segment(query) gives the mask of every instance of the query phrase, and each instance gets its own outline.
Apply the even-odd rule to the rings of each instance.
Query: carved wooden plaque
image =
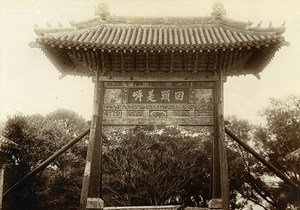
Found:
[[[118,82],[104,82],[104,87],[105,91],[104,95],[103,118],[103,125],[174,125],[191,126],[198,125],[210,127],[214,125],[214,82],[194,81],[190,82],[184,81],[180,82],[176,81],[168,82],[149,82],[122,81]]]

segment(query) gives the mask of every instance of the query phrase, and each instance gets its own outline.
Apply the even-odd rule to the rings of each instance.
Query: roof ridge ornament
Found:
[[[219,2],[217,2],[212,6],[212,10],[211,15],[216,19],[221,19],[225,16],[226,16],[227,11],[225,9],[223,3]]]
[[[257,25],[257,27],[261,27],[262,21],[260,21]]]
[[[271,28],[272,26],[272,22],[270,20],[268,27]]]
[[[109,16],[110,15],[109,8],[108,4],[103,0],[98,0],[95,4],[94,10],[95,16],[100,16],[102,20],[106,20],[107,16]]]

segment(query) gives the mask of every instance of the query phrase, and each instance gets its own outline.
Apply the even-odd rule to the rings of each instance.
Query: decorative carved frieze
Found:
[[[177,82],[171,81],[166,82],[118,81],[113,81],[109,82],[104,82],[104,88],[105,88],[103,112],[104,114],[103,125],[110,125],[188,125],[214,125],[214,120],[213,110],[214,108],[214,82],[196,81],[181,81]]]

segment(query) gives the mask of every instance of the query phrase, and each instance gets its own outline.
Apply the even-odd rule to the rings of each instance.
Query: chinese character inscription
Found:
[[[133,88],[129,88],[128,91],[129,95],[128,96],[128,102],[131,103],[183,103],[187,103],[188,89],[186,88],[179,89],[177,88],[172,88],[168,89],[158,88],[153,89],[147,88],[139,89]]]

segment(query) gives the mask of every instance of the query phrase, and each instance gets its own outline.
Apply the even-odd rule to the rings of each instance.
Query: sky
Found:
[[[58,27],[58,21],[67,27],[70,20],[85,20],[93,17],[95,0],[1,0],[0,5],[0,122],[4,122],[8,117],[17,113],[30,114],[47,114],[59,108],[71,109],[88,120],[92,117],[93,84],[90,78],[69,76],[60,80],[58,71],[40,50],[35,48],[30,48],[28,44],[37,37],[33,30],[35,24],[41,27],[46,27],[48,21],[53,27]],[[286,21],[285,39],[290,43],[290,47],[283,47],[276,54],[273,60],[261,74],[260,80],[251,75],[227,78],[224,95],[225,115],[236,115],[240,118],[249,120],[255,123],[262,121],[257,113],[268,104],[270,97],[281,98],[292,94],[300,95],[300,10],[300,0],[222,0],[227,13],[227,17],[236,20],[246,21],[251,20],[254,26],[263,20],[262,26],[268,26],[271,20],[273,26],[280,26]],[[140,16],[205,16],[210,15],[212,6],[216,1],[208,0],[106,0],[110,8],[110,14],[115,15]]]

